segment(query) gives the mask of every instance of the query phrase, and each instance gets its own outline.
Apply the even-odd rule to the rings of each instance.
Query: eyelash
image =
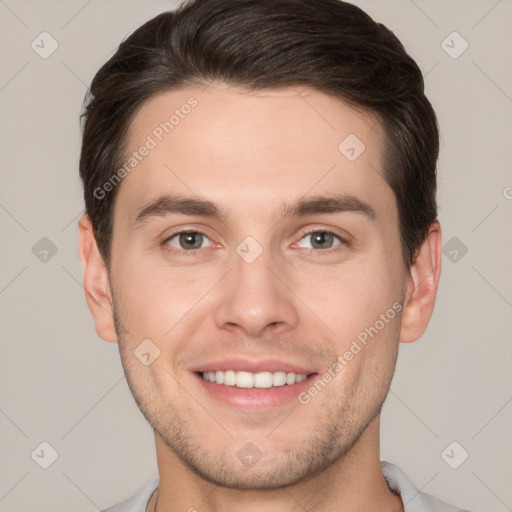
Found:
[[[181,234],[185,234],[189,233],[194,234],[201,234],[210,240],[208,236],[204,233],[196,230],[185,229],[173,233],[165,239],[162,243],[164,250],[174,255],[189,257],[198,257],[202,252],[206,248],[186,250],[178,250],[169,245],[168,242],[175,237]],[[321,253],[325,253],[328,255],[339,251],[346,247],[350,247],[350,243],[344,238],[338,234],[332,231],[321,229],[312,229],[312,230],[302,233],[299,239],[299,241],[306,237],[315,233],[320,233],[332,235],[339,240],[340,244],[332,248],[323,250],[321,249],[305,249],[307,254],[314,253],[316,254]]]

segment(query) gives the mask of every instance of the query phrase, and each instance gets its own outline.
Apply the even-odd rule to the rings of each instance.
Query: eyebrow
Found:
[[[225,223],[228,216],[225,210],[214,202],[207,200],[166,194],[154,200],[139,210],[135,218],[134,225],[139,226],[153,218],[163,217],[173,214],[178,214],[192,216],[198,216],[215,219]],[[354,196],[348,195],[340,196],[316,196],[305,199],[301,198],[296,203],[283,205],[281,212],[281,218],[292,217],[304,217],[319,214],[335,214],[349,212],[362,214],[370,220],[374,222],[377,216],[374,208],[367,203]]]

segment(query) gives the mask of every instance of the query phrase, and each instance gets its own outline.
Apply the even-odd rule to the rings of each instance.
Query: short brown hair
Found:
[[[254,90],[298,84],[310,86],[370,111],[381,121],[386,137],[384,177],[396,196],[404,264],[409,267],[430,226],[437,218],[436,189],[436,166],[439,148],[439,136],[436,115],[424,92],[424,83],[420,69],[393,33],[352,4],[336,0],[193,0],[184,4],[176,11],[159,14],[133,32],[95,75],[85,101],[82,148],[80,160],[80,175],[83,182],[86,212],[90,217],[101,253],[109,266],[113,219],[113,206],[119,186],[100,198],[94,193],[112,177],[123,161],[128,129],[136,112],[144,102],[159,92],[217,81]]]

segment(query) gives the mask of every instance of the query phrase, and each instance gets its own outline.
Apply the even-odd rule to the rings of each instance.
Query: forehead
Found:
[[[161,194],[172,193],[208,199],[225,205],[227,209],[241,210],[259,206],[261,214],[275,205],[305,196],[331,193],[356,195],[378,206],[386,198],[394,202],[391,190],[383,178],[382,164],[383,140],[381,125],[370,113],[355,109],[336,97],[310,88],[298,86],[252,91],[212,83],[204,89],[188,88],[161,93],[151,98],[139,109],[130,126],[125,163],[130,162],[117,199],[126,206],[120,214],[134,216],[138,208]]]

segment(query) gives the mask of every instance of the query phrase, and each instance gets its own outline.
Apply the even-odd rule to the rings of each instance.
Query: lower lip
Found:
[[[310,374],[304,381],[290,385],[281,386],[262,389],[256,388],[247,389],[219,384],[204,380],[201,375],[194,373],[194,375],[203,389],[216,399],[229,405],[240,408],[257,410],[268,409],[281,406],[297,400],[298,395],[306,388],[310,386],[317,374]]]

